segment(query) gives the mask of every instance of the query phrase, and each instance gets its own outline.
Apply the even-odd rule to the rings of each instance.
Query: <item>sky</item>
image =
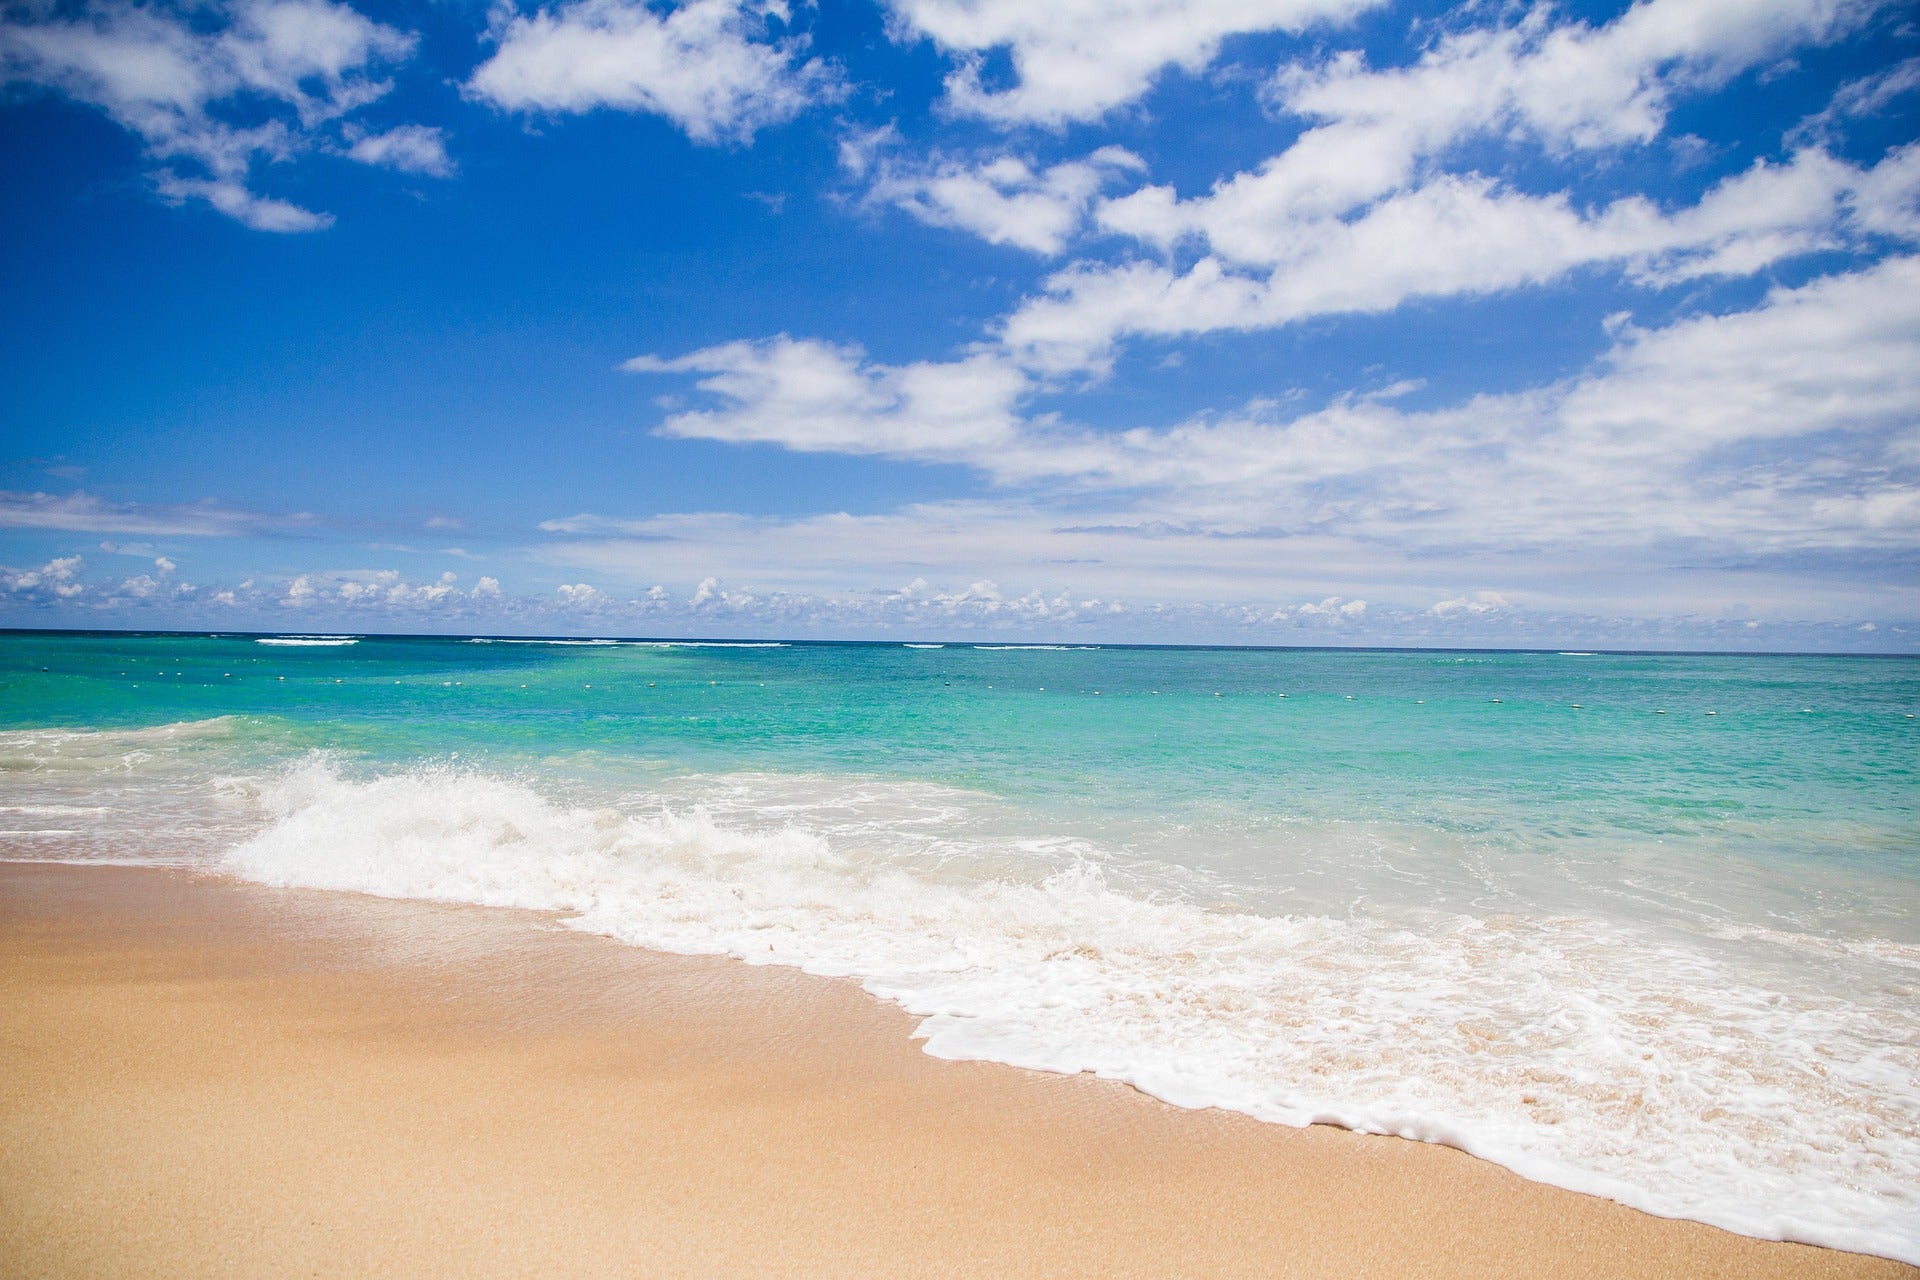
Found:
[[[1901,0],[1642,0],[1638,3],[1426,5],[1387,0],[688,0],[684,3],[269,0],[0,4],[0,626],[358,632],[1869,651],[1920,651],[1920,17]]]

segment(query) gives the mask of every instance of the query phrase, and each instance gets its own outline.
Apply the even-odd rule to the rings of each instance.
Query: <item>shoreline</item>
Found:
[[[1920,1276],[1920,1270],[1890,1260],[1754,1239],[1540,1184],[1450,1148],[1329,1128],[1291,1129],[1220,1111],[1184,1111],[1115,1082],[928,1057],[910,1037],[916,1019],[843,981],[725,959],[646,952],[520,912],[267,888],[175,870],[0,863],[0,1276],[525,1274],[1023,1274]]]

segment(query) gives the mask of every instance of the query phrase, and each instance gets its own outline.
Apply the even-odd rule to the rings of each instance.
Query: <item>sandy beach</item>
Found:
[[[1450,1149],[1317,1127],[1299,1131],[1218,1112],[1185,1112],[1113,1083],[927,1058],[910,1038],[912,1019],[844,982],[722,960],[649,954],[514,913],[255,887],[157,869],[0,865],[0,1271],[8,1276],[513,1275],[948,1275],[1915,1276],[1900,1264],[1791,1244],[1761,1242],[1536,1184]]]

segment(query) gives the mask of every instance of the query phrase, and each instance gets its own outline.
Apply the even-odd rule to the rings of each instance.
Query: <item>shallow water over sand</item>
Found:
[[[1920,661],[1904,659],[862,645],[546,644],[328,636],[295,646],[233,637],[0,637],[0,844],[12,858],[176,860],[276,883],[568,911],[577,926],[643,945],[849,975],[920,1016],[928,1052],[1114,1076],[1181,1105],[1221,1105],[1287,1124],[1321,1120],[1457,1144],[1535,1178],[1746,1231],[1920,1260],[1920,702]]]

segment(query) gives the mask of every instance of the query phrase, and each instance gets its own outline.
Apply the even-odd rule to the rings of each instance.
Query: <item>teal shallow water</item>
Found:
[[[11,857],[175,859],[275,882],[569,910],[580,924],[639,943],[847,973],[925,1017],[929,1051],[1120,1076],[1171,1100],[1451,1141],[1541,1178],[1749,1231],[1920,1257],[1920,660],[1904,658],[858,645],[558,644],[401,637],[287,645],[243,637],[16,634],[0,636],[0,840]]]

